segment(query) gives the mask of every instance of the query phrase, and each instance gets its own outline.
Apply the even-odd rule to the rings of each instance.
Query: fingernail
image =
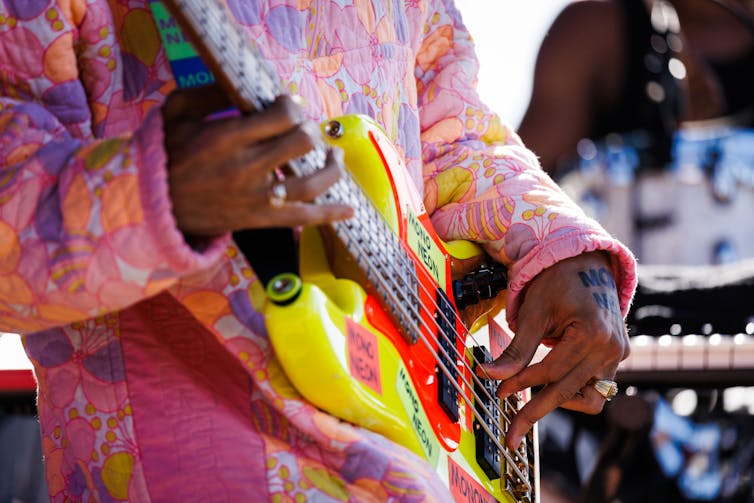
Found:
[[[520,444],[522,437],[517,435],[514,435],[509,433],[505,438],[506,443],[507,447],[511,450],[516,450],[517,448]]]
[[[500,400],[504,400],[510,396],[511,392],[506,389],[502,387],[499,387],[497,391],[497,395]]]
[[[337,147],[332,147],[332,152],[335,159],[335,160],[341,164],[344,162],[344,152],[341,148]]]

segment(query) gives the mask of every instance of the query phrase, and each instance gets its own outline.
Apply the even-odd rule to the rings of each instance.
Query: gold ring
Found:
[[[287,190],[284,181],[279,181],[272,184],[270,188],[268,201],[271,207],[276,208],[281,208],[285,204],[287,197]]]
[[[612,380],[606,379],[599,379],[593,378],[587,383],[590,385],[601,395],[605,398],[606,401],[609,401],[618,394],[618,386],[616,382]]]

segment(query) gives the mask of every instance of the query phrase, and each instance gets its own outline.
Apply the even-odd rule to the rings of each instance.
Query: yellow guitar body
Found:
[[[319,229],[307,228],[302,231],[300,245],[301,292],[293,302],[282,306],[267,300],[264,311],[269,336],[281,365],[297,390],[313,404],[335,416],[381,434],[426,458],[446,481],[458,501],[518,501],[506,487],[506,477],[491,479],[477,464],[472,412],[468,404],[459,399],[459,419],[454,424],[439,407],[433,406],[435,391],[428,393],[426,389],[436,386],[434,362],[427,362],[429,351],[421,341],[411,344],[397,333],[380,305],[369,292],[357,262],[336,245],[326,245]],[[467,259],[483,252],[476,245],[463,241],[442,244],[432,230],[420,197],[410,191],[412,185],[400,160],[376,124],[364,116],[344,116],[336,120],[342,135],[330,139],[332,144],[344,150],[346,165],[382,215],[388,226],[408,248],[431,237],[435,245],[434,256],[425,249],[416,254],[419,268],[437,259],[438,249],[443,261],[440,282],[430,275],[423,275],[422,283],[442,288],[451,299],[450,265],[454,259]],[[462,340],[458,346],[466,361],[459,372],[470,380],[471,376],[463,369],[472,367],[470,356]],[[423,234],[414,227],[417,220],[425,227]]]

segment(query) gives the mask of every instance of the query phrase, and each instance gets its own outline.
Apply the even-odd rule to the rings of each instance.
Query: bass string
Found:
[[[404,271],[413,269],[413,263],[393,232],[388,228],[383,216],[378,212],[372,210],[371,204],[362,196],[354,217],[349,222],[339,224],[352,233],[350,238],[342,239],[347,248],[354,247],[360,248],[351,254],[359,258],[358,263],[365,262],[366,268],[379,269],[380,265],[369,260],[374,254],[371,249],[365,247],[366,243],[372,243],[379,239],[377,234],[382,234],[381,239],[390,246],[377,249],[383,256],[385,251],[391,256],[398,258]],[[378,274],[370,274],[366,271],[369,280],[382,286],[378,290],[385,302],[404,310],[405,319],[416,318],[423,320],[421,313],[434,320],[430,310],[413,292],[413,285],[409,285],[405,275],[395,271],[385,276]],[[425,329],[431,333],[435,328],[454,350],[454,359],[447,354],[443,355],[451,361],[456,358],[462,362],[465,370],[468,370],[476,384],[480,385],[489,402],[509,425],[511,420],[497,402],[481,384],[481,381],[467,364],[465,359],[448,335],[438,326],[431,328],[422,321]],[[414,303],[424,310],[416,316],[406,313],[402,303],[393,292],[407,292],[414,297]],[[364,221],[371,219],[377,225],[378,233],[366,232],[356,235],[356,231],[364,229]],[[460,335],[456,330],[456,336],[470,336],[475,343],[479,344],[475,337],[467,331],[454,310],[455,318],[451,326],[455,328],[459,323],[465,330]],[[431,305],[447,324],[452,322],[432,299]],[[434,297],[421,282],[415,281],[430,299]],[[511,402],[511,397],[507,397],[508,404],[513,410],[517,410],[517,404]],[[472,353],[471,357],[477,365],[480,363]],[[366,215],[359,215],[359,211],[366,211]],[[337,192],[342,195],[347,187]],[[354,186],[354,190],[361,191],[360,187]],[[391,285],[386,285],[384,281],[390,281]],[[421,327],[416,331],[421,333]],[[467,383],[470,389],[474,389]],[[389,260],[386,264],[390,266]]]
[[[219,49],[218,60],[231,63],[229,68],[237,73],[231,82],[242,80],[244,85],[234,90],[257,109],[267,108],[282,91],[279,81],[267,65],[263,64],[265,60],[261,58],[257,48],[247,40],[240,28],[230,20],[224,6],[215,3],[216,9],[208,8],[206,3],[202,9],[194,11],[191,3],[177,0],[176,4],[192,18],[194,30],[198,32],[202,40],[210,39],[214,41],[214,47]],[[450,380],[463,399],[470,407],[482,426],[501,452],[508,458],[506,451],[500,444],[496,435],[491,432],[484,421],[476,410],[471,399],[467,396],[443,361],[435,354],[438,365]],[[437,329],[453,349],[456,358],[462,362],[464,367],[470,374],[476,384],[481,384],[480,380],[466,363],[464,358],[448,335],[438,326]],[[459,323],[464,326],[454,309],[454,320],[449,320],[443,311],[433,300],[431,302],[445,321],[455,327]],[[484,386],[480,386],[487,398],[494,406],[503,418],[510,424],[510,419],[500,408]],[[222,27],[232,27],[231,31],[219,30],[211,33],[203,27],[209,27],[211,23],[202,23],[207,20],[216,22]],[[229,49],[239,49],[243,53],[235,58],[226,58],[222,55]],[[430,351],[434,354],[432,346],[419,328],[417,332]],[[461,372],[461,378],[477,400],[481,401]],[[242,67],[245,61],[251,61],[255,66],[250,73]],[[400,246],[401,253],[396,254],[405,262],[413,263]],[[415,298],[419,306],[432,318],[431,313],[420,300]],[[442,346],[438,344],[438,348],[448,360],[452,361],[451,357]],[[474,336],[464,327],[463,337],[469,336],[478,344]],[[423,289],[430,299],[434,298],[422,283],[418,282],[419,286]],[[420,315],[419,317],[424,327],[429,333],[433,332]],[[229,41],[232,47],[228,47],[228,33],[235,35],[237,39]],[[517,471],[517,465],[513,462],[518,475],[524,480],[523,474]],[[472,353],[471,357],[478,366],[480,364]],[[311,167],[317,169],[318,162],[313,162]],[[220,40],[216,40],[215,33],[219,33]],[[241,66],[234,65],[232,61],[238,61]],[[262,87],[265,83],[269,84],[267,88]],[[266,79],[258,79],[261,74]],[[381,217],[375,221],[384,221]],[[251,79],[252,74],[258,78]],[[307,165],[305,157],[302,161]],[[376,212],[378,216],[383,217],[380,213]],[[392,279],[397,276],[389,275]],[[494,419],[493,415],[487,419]],[[228,72],[228,67],[223,69]]]
[[[483,418],[476,409],[472,400],[466,393],[446,365],[439,357],[436,353],[421,327],[417,326],[414,321],[414,329],[422,341],[433,354],[440,369],[448,378],[465,403],[469,405],[470,409],[474,415],[479,421],[481,426],[494,442],[499,451],[508,461],[522,481],[530,480],[518,469],[518,462],[512,458],[511,454],[515,455],[521,462],[520,455],[516,452],[512,453],[505,447],[500,442],[497,436],[487,426],[485,419],[494,421],[494,417],[487,409],[483,409],[487,416]],[[372,274],[370,275],[379,279],[383,286],[381,293],[387,297],[392,297],[393,304],[400,309],[402,305],[396,297],[396,291],[402,290],[406,291],[405,284],[399,285],[393,281],[392,284],[397,287],[403,286],[405,288],[387,288],[383,281],[388,278],[392,280],[403,277],[399,274],[391,274],[386,277],[379,275]],[[370,257],[372,253],[364,248],[365,240],[355,239],[344,243],[347,247],[352,246],[358,248],[357,254],[363,257]],[[390,232],[391,239],[388,241],[395,243],[393,249],[400,259],[410,260],[406,253],[399,244],[394,234]],[[465,369],[469,371],[476,383],[482,383],[479,379],[468,366],[455,345],[451,344],[456,355],[463,363]],[[470,390],[475,399],[481,402],[480,398],[474,390],[467,379],[460,372],[459,376],[464,383]],[[489,394],[485,388],[481,386],[487,396],[503,417],[507,417],[504,411],[500,409],[496,402]],[[419,322],[428,333],[433,333],[432,327],[429,326],[422,316],[418,317]],[[442,352],[444,357],[449,361],[453,361],[448,352],[439,344],[438,349]],[[434,319],[429,310],[419,301],[418,304],[432,320]],[[372,273],[377,269],[372,261],[365,260],[367,268],[373,268]],[[421,285],[421,287],[427,291],[425,286]],[[458,317],[456,313],[456,320],[460,321]],[[471,356],[476,362],[476,357]],[[437,312],[443,312],[439,308]],[[436,327],[440,333],[439,327]],[[433,302],[434,306],[438,305]],[[359,220],[354,218],[352,220]],[[444,333],[443,336],[447,337]]]
[[[530,477],[522,472],[519,466],[519,462],[523,463],[521,456],[516,453],[517,460],[512,457],[509,449],[501,444],[499,439],[495,433],[493,433],[474,405],[473,401],[463,393],[461,388],[453,378],[451,372],[443,362],[438,359],[438,366],[454,385],[454,387],[459,393],[469,408],[491,440],[495,443],[499,453],[502,454],[521,482],[526,485],[527,491],[531,491]],[[421,338],[422,342],[432,351],[432,347],[428,339],[422,335]],[[467,386],[469,386],[468,382],[462,377]],[[480,398],[472,391],[477,400]],[[445,352],[442,348],[440,349]]]
[[[379,253],[386,252],[393,256],[398,257],[404,271],[412,269],[414,264],[393,232],[388,228],[383,216],[375,210],[370,212],[370,204],[363,203],[359,209],[369,212],[360,218],[356,215],[348,229],[352,230],[351,226],[357,226],[363,230],[365,220],[372,219],[373,223],[377,224],[383,241],[389,244],[390,249],[386,250],[377,248]],[[433,319],[430,308],[434,308],[444,321],[454,328],[455,334],[464,338],[470,337],[475,344],[480,345],[475,336],[468,331],[455,310],[453,320],[449,319],[444,311],[432,299],[429,308],[414,294],[414,303],[424,309],[424,314]],[[504,419],[510,424],[511,420],[505,412],[497,406],[496,401],[482,385],[481,381],[471,367],[467,365],[461,353],[448,335],[437,325],[436,330],[449,344],[455,353],[454,357],[464,363],[464,370],[468,370],[473,377],[475,383],[483,389],[487,399],[491,402]],[[394,289],[386,287],[383,289],[388,292],[395,291],[412,292],[412,285],[408,284],[404,274],[394,271],[386,277],[393,282]],[[354,243],[365,242],[372,242],[379,239],[376,233],[363,231],[359,237],[354,237],[350,242]],[[375,254],[371,251],[362,247],[357,254],[366,261]],[[434,299],[434,295],[426,288],[424,284],[417,280],[416,282],[428,298]],[[481,364],[472,353],[471,358],[476,365]],[[455,329],[459,324],[464,330],[459,334]],[[366,196],[362,195],[358,200],[365,201]],[[517,408],[517,404],[509,403],[512,408]],[[429,331],[433,331],[430,327],[424,327]],[[484,371],[488,379],[492,378]],[[379,264],[374,266],[379,269]],[[384,262],[389,265],[389,261]],[[385,278],[381,276],[377,279]],[[398,284],[396,280],[402,283]]]

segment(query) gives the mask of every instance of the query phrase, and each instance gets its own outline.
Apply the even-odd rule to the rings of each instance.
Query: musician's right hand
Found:
[[[321,205],[310,202],[336,182],[343,172],[342,152],[331,150],[324,168],[309,176],[285,178],[284,182],[287,194],[285,202],[277,208],[271,204],[271,187],[277,180],[274,170],[288,161],[300,157],[322,142],[318,126],[304,119],[300,106],[290,97],[279,98],[269,109],[249,115],[207,120],[208,115],[231,106],[218,87],[176,91],[170,95],[162,111],[168,160],[168,177],[173,210],[179,229],[187,235],[208,236],[244,229],[319,224],[350,217],[353,209],[344,205]]]

